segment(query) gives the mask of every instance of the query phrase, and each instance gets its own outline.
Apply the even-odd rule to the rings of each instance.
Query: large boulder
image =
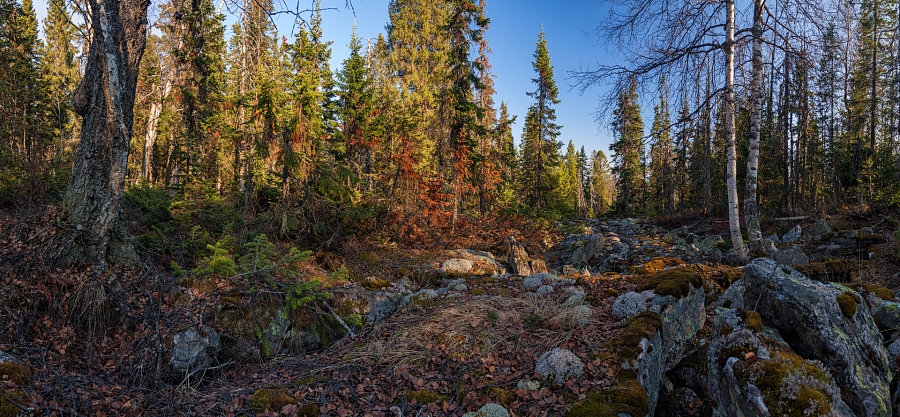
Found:
[[[809,264],[809,259],[805,253],[798,247],[794,246],[783,250],[774,250],[770,251],[770,255],[775,262],[784,265],[805,265]]]
[[[558,253],[559,266],[570,265],[568,266],[578,267],[590,264],[592,260],[604,247],[604,239],[602,235],[598,234],[578,234],[569,236],[562,242],[561,242],[555,252]]]
[[[726,417],[767,416],[854,416],[848,406],[842,401],[839,389],[821,363],[804,359],[768,335],[756,333],[744,325],[734,329],[726,323],[717,321],[717,336],[711,344],[708,353],[708,379],[710,396],[716,402],[718,411],[715,415]],[[723,309],[719,309],[717,318],[724,316]]]
[[[472,271],[473,267],[473,262],[467,259],[462,259],[455,258],[444,261],[441,267],[442,272],[446,274],[454,276],[467,275]]]
[[[882,338],[868,308],[857,293],[839,284],[825,284],[811,280],[789,267],[779,265],[771,259],[756,259],[744,268],[745,284],[745,305],[759,312],[764,320],[778,330],[791,349],[803,358],[821,361],[840,388],[842,398],[857,416],[890,416],[890,385],[891,377],[887,353],[882,344]]]
[[[801,226],[797,225],[784,235],[781,239],[784,243],[789,244],[793,243],[795,241],[799,240],[802,236],[802,231]]]
[[[605,411],[614,409],[634,417],[653,416],[659,398],[660,386],[665,372],[671,370],[685,357],[696,334],[702,327],[706,319],[704,304],[705,292],[699,274],[688,269],[665,270],[642,280],[637,290],[649,292],[644,307],[647,312],[629,319],[622,333],[608,340],[604,345],[615,351],[622,368],[617,386],[605,391],[591,391],[584,400],[576,402],[568,416],[605,415]]]

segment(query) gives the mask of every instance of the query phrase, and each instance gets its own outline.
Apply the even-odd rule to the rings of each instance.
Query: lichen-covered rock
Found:
[[[547,265],[543,259],[531,259],[530,264],[532,273],[548,273],[549,271]]]
[[[537,289],[536,292],[539,295],[546,295],[551,293],[554,292],[554,287],[550,285],[543,285]]]
[[[540,287],[543,283],[543,278],[540,276],[531,275],[523,279],[523,287],[527,289],[535,289]]]
[[[770,252],[770,256],[778,263],[784,265],[805,265],[809,264],[809,259],[801,248],[795,246],[782,250],[777,250]]]
[[[410,296],[399,291],[392,290],[382,291],[371,291],[355,285],[349,284],[331,289],[333,296],[330,302],[335,311],[342,316],[350,314],[358,314],[364,317],[368,323],[373,323],[391,316],[410,301]],[[466,281],[463,280],[453,281],[451,288]]]
[[[810,280],[792,268],[779,265],[770,259],[756,259],[743,269],[746,283],[745,305],[753,305],[765,322],[776,328],[794,351],[802,357],[822,362],[840,388],[843,400],[857,416],[890,416],[890,400],[889,385],[891,377],[887,355],[882,344],[882,338],[866,305],[861,302],[848,318],[847,309],[838,303],[838,296],[849,294],[853,300],[862,300],[857,293],[838,284],[825,284]]]
[[[510,237],[508,241],[509,245],[508,264],[510,268],[510,273],[517,275],[524,276],[530,275],[533,273],[529,256],[523,245],[517,242],[514,237]]]
[[[479,275],[501,275],[506,273],[506,269],[498,262],[492,253],[468,249],[457,249],[448,252],[449,256],[459,259],[468,261],[472,263],[471,267],[468,271],[460,274]]]
[[[802,237],[802,231],[801,226],[797,225],[784,235],[781,239],[785,244],[790,244]]]
[[[615,316],[621,318],[628,318],[633,317],[647,310],[646,301],[648,297],[646,295],[633,292],[629,292],[618,296],[613,304],[611,312]]]
[[[575,377],[579,377],[583,374],[584,366],[584,362],[576,355],[567,349],[554,348],[541,356],[536,365],[535,370],[541,377],[542,379],[551,383],[563,383],[570,378]]]
[[[217,364],[216,359],[220,346],[220,335],[209,326],[180,325],[168,335],[164,342],[163,361],[162,368],[166,376],[179,381],[186,376],[192,373],[199,374],[206,369]]]
[[[762,416],[854,416],[848,406],[842,401],[839,389],[821,363],[816,361],[805,360],[774,339],[755,333],[746,327],[742,326],[729,332],[725,332],[714,339],[708,351],[709,393],[719,408],[716,414],[725,417]]]
[[[441,267],[441,271],[446,274],[453,276],[468,275],[473,268],[473,262],[467,259],[460,259],[455,258],[444,261]]]
[[[509,417],[510,415],[508,411],[502,406],[498,404],[490,403],[485,405],[475,412],[470,412],[463,415],[463,417]]]
[[[896,302],[884,300],[872,297],[873,305],[872,303],[871,312],[872,316],[875,321],[881,328],[890,329],[900,329],[900,305]]]
[[[809,235],[813,237],[817,237],[828,234],[833,232],[832,228],[825,219],[821,219],[814,224],[809,231]]]
[[[733,309],[740,310],[744,310],[745,286],[745,282],[742,278],[731,284],[717,301],[717,306],[722,306]]]
[[[578,234],[568,236],[554,251],[554,256],[559,258],[559,265],[569,265],[574,267],[578,267],[590,264],[593,259],[604,248],[604,237],[599,234]]]

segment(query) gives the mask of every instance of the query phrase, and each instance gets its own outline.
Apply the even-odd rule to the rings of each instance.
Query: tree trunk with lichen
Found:
[[[735,44],[734,40],[735,10],[734,0],[726,0],[726,39],[725,43],[726,67],[726,80],[724,104],[725,108],[726,148],[727,157],[726,174],[728,205],[728,213],[730,232],[736,255],[741,262],[746,263],[748,259],[748,254],[741,232],[738,201],[736,173],[737,169],[736,158],[735,119],[734,74]]]
[[[66,224],[68,228],[67,239],[61,245],[59,259],[63,264],[82,262],[92,264],[103,270],[110,264],[136,266],[138,260],[128,237],[121,215],[126,169],[132,132],[134,102],[139,66],[146,42],[148,0],[88,0],[91,40],[84,78],[76,91],[74,99],[75,110],[83,119],[83,127],[72,173],[63,202]]]

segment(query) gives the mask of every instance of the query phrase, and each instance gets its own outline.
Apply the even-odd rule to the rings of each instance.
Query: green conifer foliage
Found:
[[[610,145],[610,150],[614,152],[613,158],[614,164],[613,172],[618,178],[618,210],[625,215],[632,215],[638,213],[639,207],[638,197],[643,185],[643,177],[641,160],[643,153],[643,124],[638,101],[637,84],[634,78],[627,90],[620,92],[618,100],[618,105],[614,112],[614,117],[612,125],[616,140]]]

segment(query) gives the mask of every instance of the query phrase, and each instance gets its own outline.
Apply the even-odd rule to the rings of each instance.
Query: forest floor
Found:
[[[573,309],[564,290],[541,296],[523,286],[522,276],[473,276],[433,299],[413,301],[386,319],[367,324],[317,351],[298,355],[277,355],[263,362],[224,362],[177,381],[160,376],[167,335],[179,321],[202,321],[207,303],[177,303],[178,280],[167,267],[148,255],[142,271],[111,269],[99,275],[87,267],[58,268],[52,264],[53,239],[60,231],[55,208],[0,215],[0,350],[18,357],[32,369],[28,379],[17,383],[7,375],[0,375],[0,415],[111,416],[115,415],[416,416],[461,416],[491,402],[503,405],[514,416],[562,416],[591,390],[612,387],[621,371],[605,342],[623,331],[624,323],[609,313],[616,296],[635,289],[635,279],[650,262],[636,262],[625,269],[592,275],[574,274],[560,278],[571,278],[591,313]],[[375,276],[396,284],[410,260],[436,266],[448,257],[447,251],[459,248],[486,250],[505,260],[504,240],[516,230],[497,228],[427,245],[380,243],[363,239],[347,242],[339,251],[315,256],[307,270],[321,274],[345,265],[353,276]],[[642,247],[674,248],[666,232],[687,225],[699,236],[727,237],[722,222],[670,217],[644,229],[652,232],[632,237],[634,254]],[[854,279],[887,287],[893,291],[900,289],[900,258],[896,258],[897,239],[881,244],[894,254],[863,261],[857,255]],[[558,383],[539,383],[534,363],[552,348],[568,349],[584,361],[584,375]],[[736,269],[714,262],[704,255],[685,253],[683,264],[704,272],[719,292],[735,278]],[[828,218],[837,230],[854,230],[875,225],[887,236],[900,227],[882,215],[845,215]],[[536,230],[517,232],[536,259],[564,238],[565,228],[557,233]],[[795,223],[777,222],[763,225],[767,233],[786,233]],[[411,282],[415,288],[441,288],[448,280]],[[710,404],[694,404],[686,415],[708,415]],[[584,228],[571,224],[570,231]]]

